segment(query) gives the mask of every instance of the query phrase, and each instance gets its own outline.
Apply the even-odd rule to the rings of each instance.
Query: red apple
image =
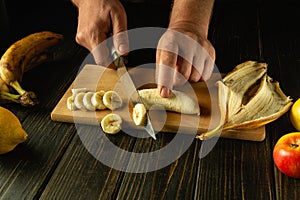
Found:
[[[300,178],[300,132],[293,132],[282,136],[277,142],[274,148],[273,152],[273,156],[274,162],[278,169],[285,174],[291,177],[296,178]]]

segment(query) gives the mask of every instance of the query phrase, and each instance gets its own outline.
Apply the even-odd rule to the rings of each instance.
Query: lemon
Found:
[[[298,129],[296,130],[300,131],[300,97],[292,106],[290,112],[290,120],[295,129]]]
[[[7,109],[0,106],[0,154],[2,154],[7,153],[11,151],[19,144],[23,142],[27,139],[28,136],[25,130],[23,129],[21,124],[17,116]]]

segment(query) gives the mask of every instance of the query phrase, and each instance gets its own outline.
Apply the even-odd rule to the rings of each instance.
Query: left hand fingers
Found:
[[[205,60],[204,67],[201,77],[201,80],[206,81],[211,77],[214,67],[214,60],[210,57],[209,57]]]
[[[165,90],[171,90],[173,87],[174,71],[175,65],[176,67],[177,56],[176,54],[171,52],[158,49],[157,52],[156,57],[157,61],[156,74],[156,79],[158,87],[158,89],[160,93],[163,97],[168,97],[170,93],[171,92],[166,92],[169,94],[164,95],[162,89],[165,88]]]
[[[212,73],[214,67],[215,55],[215,51],[211,44],[210,45],[209,41],[205,42],[202,41],[202,45],[199,45],[197,49],[195,49],[194,54],[193,65],[190,76],[189,77],[189,81],[193,82],[197,82],[200,80],[207,81],[210,77]]]
[[[192,73],[192,63],[187,60],[191,60],[189,59],[185,59],[178,55],[177,62],[174,75],[173,80],[174,85],[182,85],[189,80],[190,77]]]
[[[109,58],[109,49],[107,48],[107,44],[106,40],[103,40],[103,41],[94,48],[93,48],[91,52],[97,65],[102,65],[100,66],[108,67],[111,62],[108,58]]]
[[[176,68],[174,76],[174,85],[180,85],[184,84],[187,80],[191,82],[197,82],[201,80],[206,81],[209,79],[212,73],[214,66],[214,61],[206,51],[201,51],[203,52],[193,52],[191,53],[195,53],[194,60],[193,58],[193,63],[187,61],[192,59],[185,59],[179,56],[178,55],[177,61]],[[193,56],[191,54],[189,57]]]

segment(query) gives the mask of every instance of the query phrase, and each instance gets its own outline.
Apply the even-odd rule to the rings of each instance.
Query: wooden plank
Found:
[[[273,199],[274,185],[272,177],[271,153],[269,145],[266,141],[259,143],[244,141],[238,143],[234,141],[223,139],[219,139],[216,144],[206,157],[198,160],[197,167],[197,180],[194,199]],[[217,52],[217,64],[221,72],[228,72],[238,63],[245,60],[260,60],[263,58],[261,46],[261,36],[259,30],[258,15],[259,17],[258,8],[259,4],[254,1],[247,3],[238,1],[233,4],[221,3],[215,5],[215,10],[210,31],[210,36]],[[271,137],[267,131],[266,138]]]
[[[51,119],[55,121],[74,123],[78,123],[98,125],[104,116],[111,112],[108,110],[92,112],[82,111],[80,110],[72,111],[67,108],[67,98],[72,95],[71,88],[86,88],[92,91],[105,90],[103,91],[113,90],[117,91],[122,97],[123,101],[125,104],[122,108],[113,112],[120,114],[124,122],[123,127],[134,128],[140,128],[133,124],[131,117],[131,110],[128,111],[128,98],[120,83],[115,70],[105,68],[100,66],[92,65],[85,65],[74,81],[74,82],[66,92],[51,113]],[[218,125],[220,116],[218,106],[217,88],[215,82],[221,78],[221,74],[213,74],[212,78],[205,83],[201,82],[190,84],[192,85],[187,84],[177,89],[185,92],[185,93],[193,98],[197,98],[200,108],[200,118],[196,115],[182,115],[178,113],[170,112],[151,112],[152,123],[156,131],[173,133],[179,130],[184,132],[193,134],[205,132],[208,128],[216,127]],[[265,127],[261,127],[254,130],[236,130],[223,132],[220,137],[257,141],[262,141],[265,137]],[[155,83],[154,70],[153,68],[134,68],[129,71],[133,80],[137,86],[142,86]]]
[[[67,60],[58,62],[46,63],[30,71],[25,73],[22,84],[25,89],[29,89],[36,92],[41,102],[35,108],[25,108],[15,104],[4,105],[16,114],[20,118],[22,125],[29,135],[28,139],[24,143],[19,145],[11,152],[0,157],[1,168],[0,185],[0,196],[4,199],[34,199],[44,187],[60,159],[64,153],[74,135],[76,130],[74,126],[70,124],[58,123],[51,121],[50,116],[50,112],[56,104],[58,99],[65,91],[68,87],[76,73],[76,65],[72,65],[72,62],[78,62],[82,56],[82,52],[77,49],[77,59],[74,59],[67,64]]]
[[[260,143],[256,143],[243,141],[238,146],[235,141],[225,140],[218,140],[217,144],[207,156],[199,160],[197,164],[198,166],[197,183],[195,197],[197,199],[243,199],[241,198],[250,199],[273,199],[271,187],[273,181],[271,172],[272,168],[269,161],[271,153],[266,146],[269,144],[264,141]]]
[[[300,32],[298,27],[300,16],[299,12],[298,12],[300,5],[299,1],[289,1],[289,3],[282,4],[279,2],[273,3],[270,8],[270,1],[266,1],[262,4],[261,11],[262,37],[264,38],[263,42],[265,59],[270,63],[269,70],[273,77],[280,81],[282,88],[296,101],[300,96],[300,79],[299,81],[300,65],[299,55],[300,49]],[[270,163],[273,168],[274,180],[274,196],[278,199],[300,199],[300,181],[286,176],[277,169],[273,162]],[[296,131],[291,124],[287,113],[280,119],[268,126],[268,132],[272,133],[272,136],[267,139],[271,151],[280,137],[287,133]],[[282,13],[279,17],[276,13]]]
[[[100,162],[98,158],[106,153],[110,151],[108,143],[103,143],[103,137],[108,137],[112,143],[120,148],[118,153],[111,155],[108,159],[112,161],[119,161],[123,159],[122,154],[122,150],[126,150],[129,151],[132,147],[135,140],[124,134],[120,133],[118,137],[112,136],[114,137],[105,136],[103,132],[97,127],[88,125],[77,126],[77,134],[74,138],[69,147],[42,194],[40,199],[115,199],[119,186],[124,174],[124,172],[113,168],[112,166],[107,166]],[[125,168],[127,164],[127,160],[124,160],[123,167]]]
[[[197,182],[196,177],[196,173],[199,147],[200,143],[199,141],[193,141],[186,152],[182,143],[175,147],[177,151],[183,151],[181,156],[168,165],[154,171],[150,171],[146,173],[126,173],[122,182],[117,198],[120,199],[187,199],[193,199],[195,187]],[[133,150],[134,151],[153,152],[159,149],[161,150],[169,144],[174,138],[169,135],[158,136],[157,141],[150,140],[138,140]],[[132,159],[132,166],[143,169],[148,170],[151,165],[150,163],[159,165],[166,160],[161,159],[157,159],[154,157],[148,157],[149,161],[147,163]],[[172,152],[170,152],[169,157],[171,157]],[[164,155],[162,152],[161,154],[162,158]]]
[[[50,199],[54,198],[63,199],[143,199],[162,199],[172,197],[182,199],[190,199],[193,195],[193,190],[196,183],[196,176],[195,171],[198,152],[196,147],[196,151],[188,151],[179,159],[182,161],[176,161],[167,167],[156,171],[145,173],[124,173],[132,167],[141,169],[148,166],[143,162],[136,160],[134,156],[130,157],[127,161],[131,165],[124,165],[124,171],[120,171],[104,165],[89,154],[79,137],[75,137],[53,175],[40,198],[41,199]],[[146,139],[140,139],[139,145],[133,147],[135,142],[127,136],[121,133],[116,137],[109,137],[112,142],[121,149],[130,150],[130,152],[149,152],[161,148],[169,143],[173,139],[173,135],[167,135],[163,137],[159,136],[156,142],[150,138]],[[97,144],[98,139],[92,136],[94,134],[104,134],[93,126],[83,125],[78,132],[85,130],[88,142],[90,146]],[[118,154],[110,157],[111,160],[122,159]],[[124,175],[133,178],[124,182],[123,179]],[[105,148],[99,146],[99,157]],[[198,144],[194,140],[191,146],[194,147]],[[185,181],[189,181],[189,187],[186,188]],[[180,174],[184,168],[185,174]],[[183,148],[178,145],[178,149]],[[153,160],[154,164],[158,161]]]

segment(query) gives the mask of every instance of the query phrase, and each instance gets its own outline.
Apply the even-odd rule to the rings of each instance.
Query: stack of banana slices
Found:
[[[102,110],[107,109],[114,110],[118,109],[122,107],[123,102],[121,98],[117,92],[112,90],[106,91],[102,90],[96,91],[91,91],[86,88],[74,88],[70,91],[72,91],[72,95],[67,98],[67,108],[73,111],[77,110],[86,111],[91,111]],[[104,132],[110,134],[114,134],[118,133],[121,129],[122,123],[122,119],[118,114],[114,113],[110,113],[105,115],[101,121],[100,124]]]
[[[292,104],[292,99],[284,94],[279,85],[280,84],[267,75],[267,64],[254,61],[248,61],[238,65],[220,81],[217,82],[219,103],[219,108],[221,116],[219,125],[208,132],[200,134],[196,138],[203,140],[219,135],[221,131],[231,130],[252,129],[260,127],[277,119],[287,112]]]
[[[96,91],[90,91],[86,89],[88,88],[73,88],[72,91],[72,96],[67,97],[67,108],[72,111],[76,110],[91,111],[102,110],[106,109],[115,110],[121,107],[123,103],[123,102],[121,98],[118,93],[112,90],[106,91],[102,90]]]

